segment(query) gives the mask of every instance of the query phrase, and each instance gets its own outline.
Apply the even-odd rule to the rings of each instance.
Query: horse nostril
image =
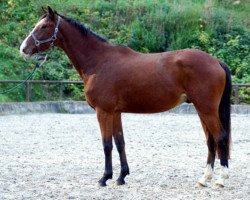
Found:
[[[26,46],[22,46],[22,44],[20,48],[20,53],[22,56],[27,58],[30,57],[30,54]]]

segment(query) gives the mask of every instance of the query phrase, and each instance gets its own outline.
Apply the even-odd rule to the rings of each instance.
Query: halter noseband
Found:
[[[57,34],[59,30],[59,26],[61,19],[61,18],[62,17],[58,16],[57,24],[56,25],[53,36],[47,39],[43,40],[38,40],[32,31],[30,34],[35,42],[35,44],[37,47],[38,49],[40,45],[46,43],[51,42],[50,46],[53,46],[54,44],[54,42],[57,38]]]

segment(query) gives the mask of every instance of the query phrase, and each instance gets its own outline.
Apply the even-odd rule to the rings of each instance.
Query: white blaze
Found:
[[[27,36],[23,42],[22,43],[20,47],[20,54],[23,56],[27,57],[29,56],[22,51],[27,47],[27,41],[30,36],[31,35]]]
[[[24,51],[24,50],[27,46],[27,41],[29,38],[30,36],[31,38],[31,34],[29,34],[22,43],[20,47],[20,54],[25,57],[30,57],[30,55],[29,54],[25,54]],[[45,18],[41,20],[36,24],[36,25],[31,32],[31,33],[34,32],[34,31],[36,28],[37,27],[44,22]]]

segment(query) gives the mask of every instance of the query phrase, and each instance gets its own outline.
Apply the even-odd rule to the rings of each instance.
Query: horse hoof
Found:
[[[213,186],[213,190],[214,189],[224,188],[224,185],[219,183],[215,183]]]
[[[98,180],[98,184],[100,187],[104,187],[107,186],[106,182],[105,182],[101,180],[99,182]]]
[[[118,178],[116,182],[116,183],[118,186],[122,185],[126,184],[125,183],[124,179]]]
[[[197,188],[202,188],[206,187],[206,185],[199,182],[197,182],[195,186]]]
[[[215,183],[213,187],[213,188],[217,189],[218,188],[223,188],[224,186],[225,180],[221,178],[219,178]]]

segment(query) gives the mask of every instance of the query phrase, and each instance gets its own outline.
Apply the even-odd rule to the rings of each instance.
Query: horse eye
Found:
[[[47,25],[43,25],[42,28],[43,29],[47,28]]]

